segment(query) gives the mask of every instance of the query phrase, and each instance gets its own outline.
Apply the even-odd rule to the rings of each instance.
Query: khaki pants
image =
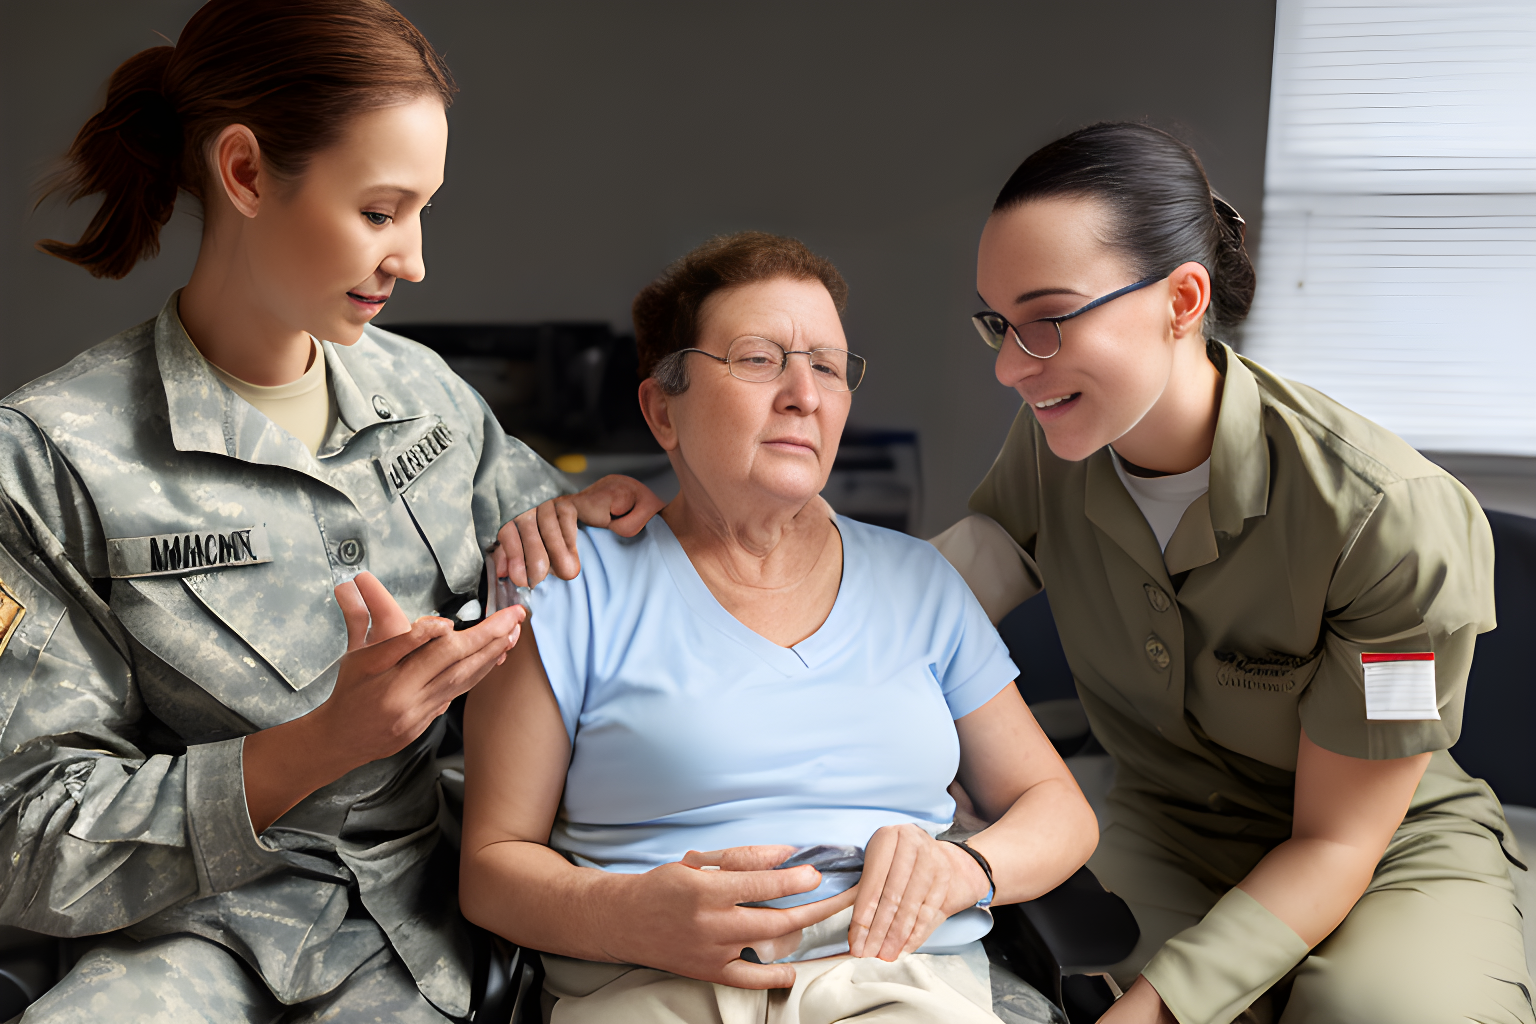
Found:
[[[1000,1024],[993,1012],[986,960],[978,948],[976,956],[908,954],[891,963],[873,958],[833,957],[795,963],[796,981],[790,989],[750,990],[693,980],[663,971],[629,965],[599,963],[545,955],[545,994],[556,999],[550,1024],[824,1024],[851,1019],[882,1024]],[[800,947],[811,950],[827,941],[827,932],[847,929],[851,908],[807,930]]]
[[[1483,826],[1459,816],[1441,814],[1409,819],[1394,836],[1367,891],[1337,930],[1239,1019],[1257,1024],[1434,1024],[1466,1021],[1531,1024],[1533,1014],[1522,932],[1508,862],[1495,835]],[[1200,872],[1165,846],[1118,822],[1105,830],[1090,866],[1103,884],[1127,900],[1141,928],[1141,939],[1131,955],[1109,972],[1126,988],[1165,940],[1198,922],[1223,894],[1199,879]]]

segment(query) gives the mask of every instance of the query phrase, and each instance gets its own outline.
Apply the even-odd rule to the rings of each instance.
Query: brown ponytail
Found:
[[[70,203],[100,192],[102,204],[78,242],[40,241],[37,248],[87,268],[94,276],[120,278],[159,250],[159,232],[172,213],[178,190],[202,199],[209,172],[206,148],[227,125],[244,124],[257,137],[267,169],[287,181],[299,177],[313,154],[338,140],[350,118],[359,112],[432,94],[448,105],[456,89],[440,56],[416,28],[384,0],[209,0],[188,22],[175,46],[147,49],[126,60],[111,76],[105,107],[82,127],[68,153],[64,169],[45,187],[44,196],[62,191]]]

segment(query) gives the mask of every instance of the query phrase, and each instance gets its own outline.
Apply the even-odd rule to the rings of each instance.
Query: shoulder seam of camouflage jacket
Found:
[[[482,400],[423,346],[370,327],[354,348],[324,344],[336,392],[340,424],[317,459],[213,378],[180,327],[173,295],[158,318],[116,336],[0,402],[0,416],[28,429],[0,433],[0,577],[37,610],[58,607],[47,633],[35,630],[43,615],[23,616],[0,667],[0,921],[54,934],[89,935],[130,927],[136,937],[187,931],[221,942],[244,957],[286,1003],[326,992],[378,947],[347,924],[350,886],[431,1001],[452,1016],[468,1012],[468,954],[452,891],[442,890],[436,822],[442,810],[430,758],[439,726],[394,757],[367,765],[309,797],[257,840],[245,814],[239,737],[307,712],[328,696],[343,631],[330,588],[365,567],[387,581],[409,614],[424,614],[479,582],[485,549],[505,521],[569,487],[569,481],[500,429]],[[244,558],[245,548],[214,543],[227,533],[265,523],[269,558]],[[408,490],[389,490],[376,457],[402,451],[414,476]],[[114,575],[107,602],[90,581]]]

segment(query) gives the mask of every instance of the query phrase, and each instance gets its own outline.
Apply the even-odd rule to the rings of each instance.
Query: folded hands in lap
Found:
[[[793,985],[793,968],[771,963],[793,952],[801,941],[803,929],[854,906],[848,941],[852,954],[893,961],[901,954],[918,950],[945,918],[976,903],[990,888],[985,875],[975,861],[952,844],[939,842],[917,825],[909,824],[879,829],[868,843],[861,882],[843,893],[811,904],[784,910],[739,906],[810,891],[820,883],[820,874],[811,866],[772,870],[796,851],[790,846],[752,846],[705,852],[690,851],[680,862],[656,868],[637,879],[628,896],[613,907],[614,959],[639,961],[684,976],[746,988],[775,988]],[[740,959],[744,948],[751,947],[762,964]]]
[[[795,851],[788,846],[750,846],[703,853],[690,851],[681,862],[667,864],[630,878],[607,907],[601,925],[613,944],[606,950],[616,962],[637,962],[691,978],[743,988],[758,989],[791,987],[795,977],[792,967],[769,962],[789,954],[798,946],[803,929],[851,905],[854,891],[789,910],[739,906],[809,891],[819,885],[820,874],[809,865],[780,871],[771,870]],[[764,963],[753,964],[740,956],[750,946]]]

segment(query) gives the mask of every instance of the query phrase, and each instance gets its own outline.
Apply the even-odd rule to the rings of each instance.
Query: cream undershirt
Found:
[[[315,455],[337,421],[337,408],[327,377],[325,354],[319,343],[312,338],[313,354],[310,366],[300,378],[287,384],[272,386],[255,385],[233,376],[210,362],[208,366],[215,376],[239,396],[305,445]]]
[[[1125,470],[1120,457],[1111,449],[1116,473],[1152,528],[1161,549],[1165,551],[1171,538],[1190,505],[1209,490],[1210,462],[1209,458],[1194,469],[1185,473],[1151,477],[1134,476]]]

